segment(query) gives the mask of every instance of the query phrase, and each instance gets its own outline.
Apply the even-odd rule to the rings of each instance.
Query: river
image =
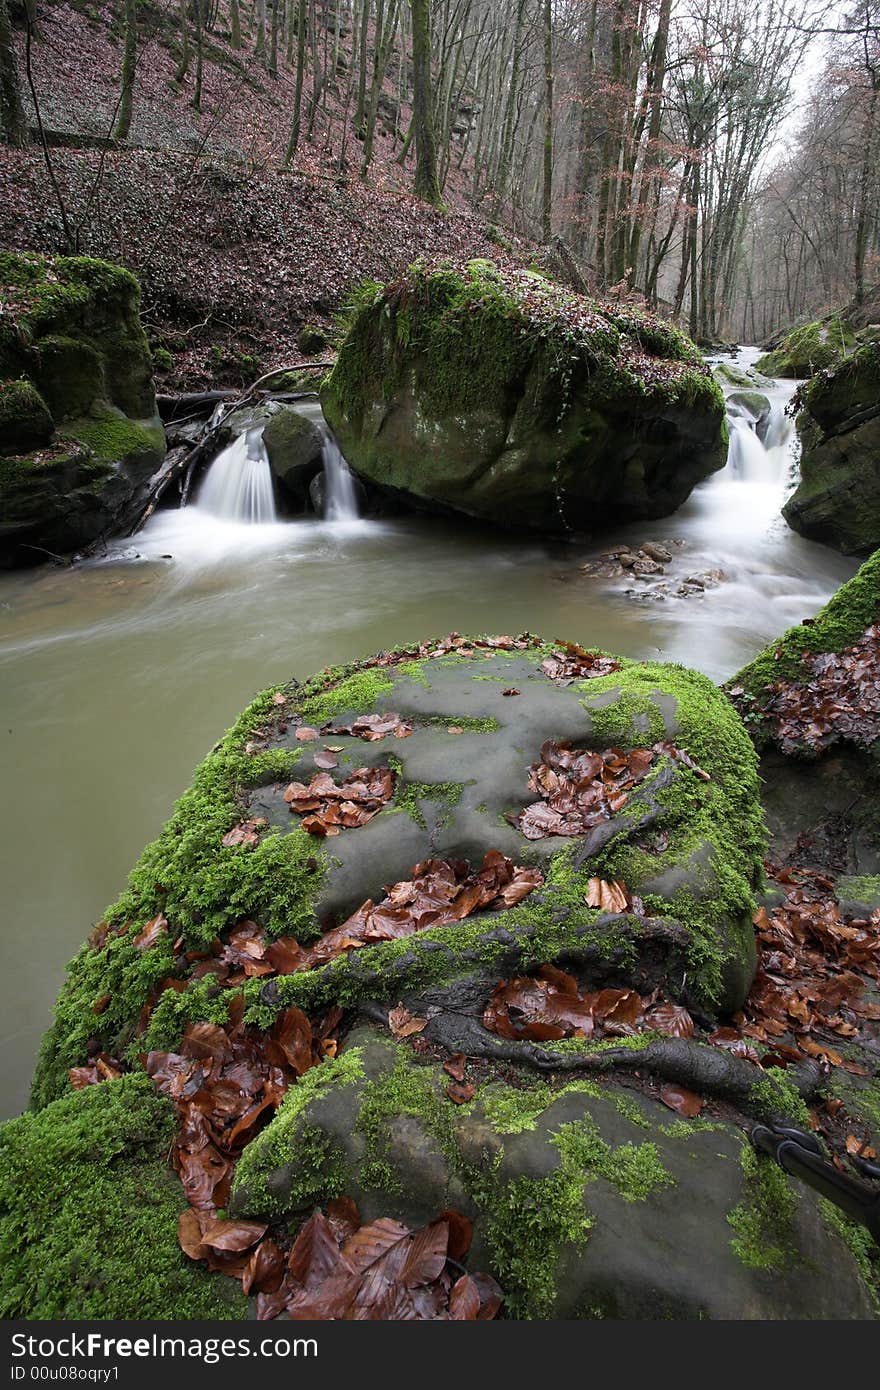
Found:
[[[251,696],[264,685],[401,643],[455,630],[515,633],[526,629],[641,658],[683,661],[723,680],[780,630],[814,613],[855,570],[855,563],[793,534],[778,513],[796,478],[796,457],[790,426],[782,413],[794,384],[775,383],[769,448],[737,425],[728,466],[701,485],[675,516],[626,528],[593,544],[564,545],[508,536],[452,521],[299,521],[246,525],[198,506],[157,514],[135,541],[116,545],[98,562],[0,576],[0,731],[6,754],[0,841],[6,908],[0,943],[0,1094],[5,1115],[25,1106],[34,1059],[68,960],[120,887],[145,842],[157,833],[195,765]],[[684,541],[673,549],[676,577],[720,569],[725,580],[701,595],[650,600],[653,583],[586,576],[579,567],[616,542],[636,545],[647,539]],[[744,349],[741,365],[757,354]]]

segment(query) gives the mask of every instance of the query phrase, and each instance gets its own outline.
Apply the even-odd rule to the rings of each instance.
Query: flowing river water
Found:
[[[237,502],[233,477],[208,474],[194,506],[157,513],[135,541],[115,544],[101,561],[0,576],[0,723],[5,771],[0,830],[5,922],[0,937],[0,1098],[5,1115],[25,1106],[36,1049],[69,958],[117,892],[144,844],[157,833],[196,764],[256,691],[268,684],[395,645],[451,631],[536,632],[640,658],[681,661],[723,680],[783,628],[814,613],[855,570],[855,563],[791,533],[778,512],[797,475],[791,425],[783,413],[794,383],[778,381],[772,389],[773,413],[763,443],[746,420],[732,418],[729,465],[702,484],[675,516],[619,530],[593,543],[567,544],[505,535],[451,520],[352,521],[350,486],[338,457],[326,449],[328,520],[268,521],[261,439],[245,439],[236,447],[248,479]],[[648,541],[674,541],[670,596],[656,598],[656,581],[589,577],[579,567],[615,544]],[[715,569],[725,578],[707,592],[675,597],[680,580]],[[746,366],[758,354],[743,349],[738,362]],[[257,525],[237,520],[246,507]]]

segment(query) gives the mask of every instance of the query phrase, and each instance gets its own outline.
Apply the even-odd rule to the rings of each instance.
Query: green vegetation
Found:
[[[728,1216],[728,1222],[735,1232],[731,1245],[741,1262],[753,1270],[781,1271],[795,1258],[792,1229],[798,1198],[788,1177],[769,1156],[757,1154],[749,1143],[744,1143],[741,1158],[744,1183],[743,1199]]]
[[[53,432],[53,421],[48,406],[34,386],[25,379],[0,381],[0,452],[9,453],[36,447],[47,442]]]
[[[66,1095],[36,1115],[27,1113],[0,1128],[0,1313],[5,1318],[52,1319],[206,1319],[246,1317],[247,1303],[234,1282],[185,1258],[177,1243],[177,1219],[187,1203],[182,1187],[166,1162],[175,1127],[173,1106],[157,1095],[145,1075],[132,1075]]]
[[[784,340],[781,346],[759,358],[755,365],[756,370],[770,377],[805,378],[824,368],[833,367],[855,347],[856,338],[851,328],[838,316],[828,320],[811,322],[794,329]]]

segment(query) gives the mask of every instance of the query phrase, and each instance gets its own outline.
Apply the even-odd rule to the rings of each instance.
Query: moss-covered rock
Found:
[[[145,1052],[177,1048],[188,1022],[226,1023],[234,990],[195,967],[244,918],[305,945],[426,859],[466,859],[477,866],[489,848],[541,869],[545,880],[517,905],[361,947],[324,965],[243,984],[245,1024],[264,1031],[292,1004],[315,1016],[336,1004],[347,1021],[339,1054],[306,1072],[238,1161],[231,1211],[296,1225],[317,1205],[344,1194],[355,1198],[365,1219],[388,1215],[418,1225],[449,1206],[468,1214],[476,1225],[470,1268],[489,1268],[500,1281],[513,1317],[869,1317],[870,1295],[844,1235],[811,1198],[751,1156],[734,1125],[673,1119],[670,1111],[604,1078],[624,1050],[639,1073],[657,1036],[571,1038],[544,1044],[539,1081],[519,1050],[482,1027],[483,1010],[497,980],[555,960],[590,987],[633,984],[646,994],[655,984],[709,1016],[741,1005],[754,970],[753,914],[765,840],[753,748],[736,713],[705,677],[674,666],[625,662],[597,677],[554,682],[542,667],[552,648],[528,638],[434,644],[319,673],[309,682],[264,691],[204,761],[161,836],[144,853],[122,895],[72,963],[39,1059],[30,1114],[0,1134],[0,1206],[10,1264],[4,1312],[21,1316],[94,1315],[113,1278],[112,1316],[157,1316],[165,1297],[178,1317],[223,1315],[211,1277],[183,1262],[174,1242],[182,1192],[159,1158],[168,1148],[173,1109],[153,1095],[141,1071]],[[684,759],[662,749],[614,815],[577,840],[524,838],[516,815],[536,798],[527,776],[547,739],[600,750],[672,743]],[[392,802],[366,824],[328,840],[308,835],[284,799],[285,783],[314,776],[323,740],[296,738],[301,725],[329,724],[339,781],[355,767],[389,766],[396,775]],[[752,1116],[803,1122],[803,1102],[787,1079],[746,1070],[742,1109]],[[426,1020],[419,1054],[358,1019],[400,1004]],[[67,1072],[100,1049],[116,1055],[134,1074],[70,1095]],[[437,1056],[454,1050],[480,1056],[473,1096],[453,1105]],[[413,732],[368,743],[345,731],[354,716],[391,711],[406,719]],[[643,900],[639,910],[606,911],[587,905],[593,877],[620,880]],[[139,929],[161,913],[168,924],[146,948]],[[258,831],[251,844],[227,836],[244,818]],[[724,1065],[724,1053],[694,1042],[713,1069]],[[142,1259],[141,1227],[149,1217],[154,1237]]]
[[[799,533],[849,554],[866,554],[880,547],[880,344],[863,346],[837,366],[814,377],[803,392],[797,426],[802,442],[801,483],[782,511],[789,525]]]
[[[36,563],[52,554],[66,553],[122,528],[137,515],[149,479],[163,459],[165,442],[153,395],[149,349],[138,316],[139,289],[136,280],[123,269],[83,257],[48,258],[4,253],[0,255],[0,284],[6,309],[0,333],[0,566]]]
[[[239,1166],[230,1207],[240,1216],[299,1220],[341,1193],[353,1196],[366,1219],[389,1214],[418,1226],[448,1207],[465,1212],[475,1224],[470,1266],[489,1267],[504,1287],[506,1315],[519,1318],[871,1318],[871,1297],[846,1241],[814,1197],[753,1151],[732,1124],[675,1120],[658,1102],[588,1081],[486,1081],[465,1105],[452,1105],[446,1094],[448,1079],[439,1066],[419,1059],[372,1028],[353,1032],[342,1055],[314,1070],[288,1096],[271,1125],[249,1146]]]
[[[532,272],[504,270],[486,260],[466,263],[415,264],[402,279],[363,300],[321,394],[323,409],[352,468],[368,482],[411,505],[454,510],[505,525],[554,531],[599,530],[623,518],[664,516],[681,504],[696,483],[726,462],[726,435],[722,394],[694,345],[670,326],[629,311],[607,309]]]
[[[315,356],[329,348],[329,339],[327,333],[324,329],[314,325],[305,325],[300,331],[297,337],[297,345],[300,351],[307,356]]]
[[[806,743],[782,750],[772,714],[772,700],[781,683],[803,686],[815,676],[806,663],[815,655],[841,653],[857,644],[869,628],[880,622],[880,550],[864,562],[852,580],[844,584],[813,620],[785,631],[725,685],[761,755],[762,799],[767,817],[773,855],[777,862],[786,862],[799,842],[813,838],[821,843],[830,833],[850,872],[862,875],[880,873],[880,742],[855,744],[845,729],[832,737],[819,755]]]
[[[834,367],[852,351],[856,344],[856,334],[842,317],[833,316],[828,319],[804,324],[791,331],[778,347],[760,357],[755,365],[757,371],[770,377],[807,378],[822,369]]]
[[[0,1315],[8,1319],[232,1318],[245,1316],[247,1305],[236,1284],[184,1258],[177,1241],[177,1216],[187,1205],[182,1186],[166,1162],[176,1123],[172,1104],[157,1095],[147,1077],[139,1073],[64,1096],[37,1114],[26,1114],[0,1127]]]

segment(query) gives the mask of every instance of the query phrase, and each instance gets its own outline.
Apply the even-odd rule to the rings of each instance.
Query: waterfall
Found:
[[[729,403],[727,414],[729,437],[727,472],[729,476],[742,482],[781,486],[785,484],[791,465],[791,447],[793,435],[793,424],[785,409],[790,392],[784,389],[782,393],[765,392],[770,402],[770,414],[762,417],[760,424],[757,419],[738,403]]]
[[[322,453],[324,476],[324,496],[323,503],[324,519],[332,521],[350,521],[359,518],[354,482],[346,461],[329,431],[325,436]]]
[[[253,428],[239,436],[215,458],[209,468],[198,495],[197,507],[202,511],[225,520],[255,525],[275,522],[277,518],[271,468],[263,441],[261,428]]]

